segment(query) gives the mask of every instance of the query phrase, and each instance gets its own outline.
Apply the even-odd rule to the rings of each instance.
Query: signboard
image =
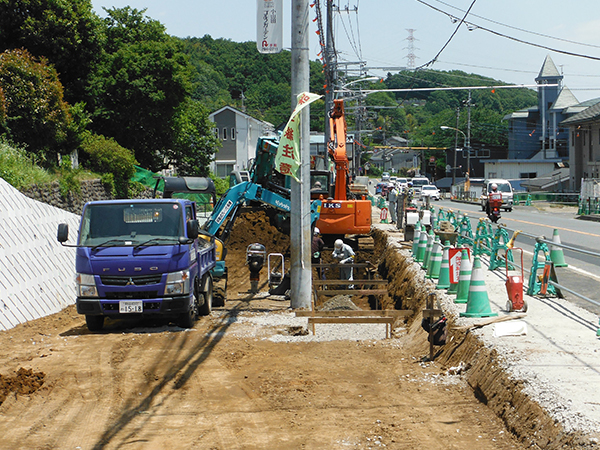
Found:
[[[283,47],[283,0],[257,0],[257,48],[260,53],[268,54],[279,53]]]
[[[461,261],[462,255],[462,248],[449,248],[449,265],[450,283],[455,284],[459,282],[460,268]],[[466,248],[469,258],[470,260],[470,249]]]

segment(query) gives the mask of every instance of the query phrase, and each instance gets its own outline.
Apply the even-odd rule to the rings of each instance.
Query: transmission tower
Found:
[[[414,70],[415,66],[415,61],[417,58],[413,51],[418,50],[414,45],[415,38],[413,33],[417,30],[415,29],[407,29],[409,35],[407,39],[409,45],[403,49],[408,49],[408,54],[405,58],[408,60],[407,65],[407,69]]]

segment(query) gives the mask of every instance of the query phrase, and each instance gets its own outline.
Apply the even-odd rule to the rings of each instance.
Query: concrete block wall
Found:
[[[58,223],[69,223],[70,243],[74,243],[80,220],[80,216],[32,199],[23,195],[0,177],[0,330],[7,330],[21,323],[55,313],[75,302],[75,248],[63,247],[56,239]]]

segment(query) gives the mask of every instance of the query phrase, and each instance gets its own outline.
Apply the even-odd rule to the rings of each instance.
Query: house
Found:
[[[256,119],[245,113],[231,106],[226,106],[209,115],[209,119],[215,124],[214,129],[215,135],[221,140],[222,146],[215,155],[215,160],[210,164],[210,169],[217,177],[228,177],[232,170],[248,170],[250,162],[255,158],[257,141],[260,136],[274,135],[274,126],[267,122]]]
[[[571,188],[578,191],[582,188],[582,179],[595,178],[599,178],[600,172],[600,99],[595,99],[595,104],[586,108],[582,111],[561,122],[562,126],[568,127],[570,136],[569,145],[569,156],[570,180]]]

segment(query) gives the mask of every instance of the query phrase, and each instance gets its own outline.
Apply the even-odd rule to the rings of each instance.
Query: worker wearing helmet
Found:
[[[312,258],[311,260],[312,264],[321,264],[322,260],[321,257],[322,251],[325,245],[323,240],[321,237],[319,228],[315,227],[313,231],[313,236],[311,246]],[[322,268],[318,267],[316,268],[319,279],[321,278]]]
[[[497,192],[498,187],[496,183],[492,183],[491,187],[491,191],[493,192]]]
[[[334,250],[332,254],[333,258],[339,260],[339,264],[349,264],[353,263],[354,259],[355,253],[349,245],[344,243],[341,239],[337,239],[334,244]],[[340,279],[345,280],[353,280],[353,267],[348,268],[340,268]]]

